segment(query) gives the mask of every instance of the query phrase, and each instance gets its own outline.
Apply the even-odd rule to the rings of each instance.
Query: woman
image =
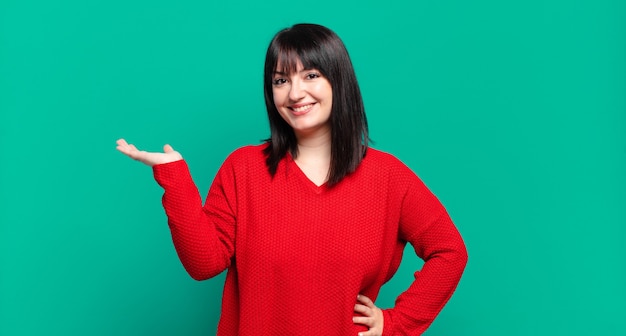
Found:
[[[185,268],[195,280],[209,279],[228,268],[217,335],[418,335],[425,331],[453,293],[465,267],[467,256],[463,241],[442,205],[413,172],[393,156],[368,147],[368,129],[360,92],[352,65],[343,43],[332,31],[319,25],[299,24],[279,32],[270,43],[266,56],[264,86],[271,136],[263,145],[241,147],[227,158],[218,172],[203,205],[197,188],[181,155],[166,144],[163,153],[147,153],[119,139],[117,150],[152,167],[155,179],[164,189],[163,203],[177,252]],[[406,242],[411,243],[425,263],[410,287],[398,297],[394,308],[382,310],[373,304],[381,287],[397,271]]]

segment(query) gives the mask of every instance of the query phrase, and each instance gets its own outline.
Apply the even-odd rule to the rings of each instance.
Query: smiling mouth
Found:
[[[293,106],[289,108],[297,115],[303,114],[307,112],[312,108],[315,103],[311,103],[311,104],[297,106],[295,107]]]

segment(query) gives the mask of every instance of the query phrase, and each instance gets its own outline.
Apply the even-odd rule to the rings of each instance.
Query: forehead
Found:
[[[274,72],[277,73],[285,74],[289,74],[296,73],[301,71],[305,68],[304,67],[301,62],[302,61],[298,61],[294,63],[284,63],[280,61],[277,62]]]
[[[313,63],[306,59],[306,57],[301,57],[296,51],[292,50],[290,51],[282,52],[278,55],[274,72],[278,72],[288,74],[295,73],[300,71],[304,69],[309,69],[316,68]]]

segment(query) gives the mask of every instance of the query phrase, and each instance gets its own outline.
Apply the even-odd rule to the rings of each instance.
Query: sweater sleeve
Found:
[[[463,241],[459,233],[442,204],[428,189],[416,175],[412,174],[402,201],[399,234],[401,239],[411,243],[419,257],[425,261],[421,270],[415,272],[415,280],[406,291],[398,296],[394,308],[383,310],[384,324],[383,336],[408,335],[420,335],[428,328],[450,298],[457,286],[467,262],[467,252]]]
[[[167,217],[174,245],[181,262],[191,277],[197,280],[202,280],[214,277],[230,266],[234,254],[235,228],[235,198],[233,172],[227,160],[220,169],[210,189],[204,205],[185,161],[181,160],[174,162],[153,166],[154,179],[165,189],[162,201]]]

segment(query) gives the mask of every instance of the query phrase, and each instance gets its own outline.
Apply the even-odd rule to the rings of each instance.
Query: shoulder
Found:
[[[263,151],[267,144],[260,144],[258,145],[247,145],[236,149],[229,154],[223,163],[222,168],[230,169],[241,172],[244,171],[248,171],[256,169],[265,169],[265,155]]]
[[[227,160],[233,160],[237,161],[244,160],[264,160],[265,158],[264,150],[267,146],[267,144],[260,144],[258,145],[247,145],[236,149],[228,156]]]
[[[385,181],[390,186],[403,190],[408,187],[417,185],[421,187],[424,183],[413,170],[393,154],[369,147],[367,151],[360,168],[362,175],[371,180],[375,180],[381,182]]]
[[[400,171],[408,173],[413,173],[408,166],[395,156],[393,154],[369,147],[367,151],[365,156],[363,160],[363,163],[369,166],[378,167],[379,169],[395,171]]]
[[[386,181],[389,194],[398,195],[404,200],[408,200],[408,204],[420,204],[421,207],[427,206],[431,209],[439,209],[434,212],[438,212],[444,209],[437,198],[418,175],[402,161],[393,155],[382,151],[369,148],[363,161],[364,166],[372,178],[369,179],[379,182],[378,187],[383,187],[381,182]]]

